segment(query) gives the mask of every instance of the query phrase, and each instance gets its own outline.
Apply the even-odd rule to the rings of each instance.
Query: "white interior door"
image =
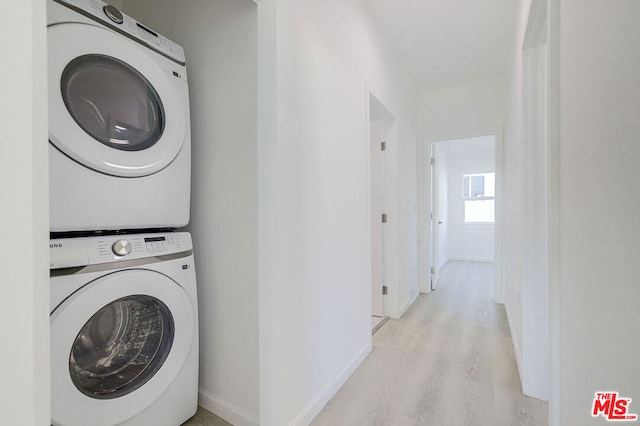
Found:
[[[384,316],[384,300],[382,289],[384,282],[383,232],[381,219],[383,211],[383,185],[384,181],[383,162],[383,158],[381,149],[382,131],[382,122],[371,122],[370,127],[370,153],[371,163],[370,167],[371,179],[371,217],[372,259],[372,315],[377,316]]]
[[[439,279],[439,267],[440,263],[439,256],[440,236],[439,227],[441,222],[439,212],[439,182],[436,164],[436,147],[434,143],[431,143],[430,148],[430,152],[431,194],[430,224],[431,236],[431,254],[432,252],[430,269],[431,277],[431,290],[435,290],[437,287]]]

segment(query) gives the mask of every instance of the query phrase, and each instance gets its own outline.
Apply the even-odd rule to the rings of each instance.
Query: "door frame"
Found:
[[[388,264],[392,261],[388,248],[393,234],[388,225],[383,225],[381,221],[381,213],[389,213],[393,204],[394,190],[392,186],[392,181],[387,174],[389,169],[393,169],[392,164],[394,157],[388,157],[388,153],[397,143],[397,131],[396,118],[383,102],[371,91],[366,87],[366,153],[367,163],[369,219],[370,255],[370,306],[373,314],[374,297],[382,297],[382,315],[389,318],[395,310],[394,300],[389,300],[387,296],[397,294],[397,284],[390,275]],[[373,163],[378,157],[373,155],[373,149],[380,149],[380,141],[372,141],[371,127],[376,124],[380,125],[380,137],[385,140],[386,148],[379,156],[379,176],[372,170],[377,166]],[[381,178],[379,191],[381,199],[380,205],[381,211],[377,211],[377,203],[373,200],[374,184],[373,180],[376,175]],[[374,256],[374,235],[380,235],[380,256]],[[375,257],[381,258],[382,265],[380,274],[375,274]],[[382,295],[382,285],[387,286],[387,295]],[[374,233],[373,226],[380,226],[379,233]],[[382,282],[375,281],[381,275]]]
[[[383,153],[380,148],[380,144],[384,137],[384,121],[380,120],[374,120],[370,118],[369,123],[370,170],[371,226],[371,302],[372,316],[385,316],[384,307],[384,294],[381,286],[386,285],[385,278],[384,230],[381,221],[381,215],[384,211],[384,185],[385,181],[384,166],[384,158]]]
[[[549,402],[549,424],[559,424],[559,380],[558,367],[559,325],[558,283],[560,274],[558,257],[559,247],[559,139],[557,121],[559,104],[557,88],[553,83],[558,80],[558,43],[557,4],[543,0],[532,0],[522,47],[522,65],[523,171],[523,193],[528,195],[523,200],[523,237],[532,243],[523,250],[523,259],[521,287],[523,317],[522,321],[521,374],[523,393]]]
[[[438,174],[437,161],[437,150],[436,143],[432,142],[430,146],[429,171],[430,179],[430,202],[429,227],[431,238],[431,249],[429,273],[430,275],[430,291],[436,290],[439,282],[440,260],[440,237],[441,211],[439,207],[440,190],[439,186],[440,182]]]
[[[422,293],[431,293],[430,280],[431,276],[430,271],[433,259],[431,245],[434,240],[429,224],[431,188],[430,164],[431,152],[431,145],[438,142],[487,136],[495,136],[495,160],[496,182],[495,225],[494,296],[494,302],[504,304],[505,289],[504,284],[504,219],[504,200],[505,196],[504,169],[504,155],[503,126],[466,133],[434,138],[424,138],[418,145],[419,164],[418,177],[418,198],[419,214],[418,219],[419,245],[418,249],[419,267],[419,288]]]

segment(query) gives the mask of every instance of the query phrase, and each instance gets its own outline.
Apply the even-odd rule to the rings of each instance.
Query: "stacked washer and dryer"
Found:
[[[49,151],[50,165],[50,304],[52,393],[51,418],[52,425],[178,425],[196,413],[198,389],[198,322],[196,280],[191,235],[177,230],[188,224],[190,196],[190,129],[188,87],[184,50],[178,45],[100,0],[48,0]]]

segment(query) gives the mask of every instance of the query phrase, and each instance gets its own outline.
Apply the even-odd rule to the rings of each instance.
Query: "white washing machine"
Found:
[[[99,0],[48,0],[48,70],[50,185],[50,230],[54,232],[162,228],[179,228],[189,222],[190,185],[190,119],[188,89],[184,51],[180,46]]]
[[[51,284],[50,295],[51,365],[51,425],[178,425],[194,415],[197,409],[198,387],[198,324],[196,279],[190,233],[158,233],[117,236],[71,238],[50,240],[50,262]]]

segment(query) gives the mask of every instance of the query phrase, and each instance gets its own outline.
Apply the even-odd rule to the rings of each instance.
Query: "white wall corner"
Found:
[[[559,88],[560,70],[560,0],[548,0],[547,20],[549,51],[549,76],[551,84],[549,95],[549,160],[549,237],[548,282],[549,340],[549,374],[550,378],[549,389],[549,426],[560,426],[561,422],[560,344],[560,225],[560,101],[560,92]]]

